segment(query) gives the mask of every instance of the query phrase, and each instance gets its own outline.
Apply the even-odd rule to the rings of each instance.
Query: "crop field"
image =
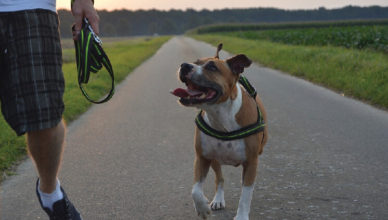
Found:
[[[371,49],[381,51],[388,53],[388,25],[384,26],[363,26],[341,27],[313,28],[294,29],[276,30],[257,31],[235,32],[226,33],[228,35],[235,36],[253,40],[258,39],[287,44],[297,45],[326,46],[330,45],[333,46],[339,46],[347,48],[364,49]]]
[[[364,49],[372,49],[388,53],[388,20],[379,20],[375,21],[359,21],[337,22],[325,22],[279,24],[235,25],[217,25],[201,27],[190,32],[198,34],[215,33],[221,33],[230,36],[235,36],[241,38],[255,40],[267,40],[280,43],[295,45],[324,46],[339,46],[347,48]]]
[[[234,53],[245,53],[253,60],[265,66],[280,70],[286,73],[303,78],[317,84],[324,86],[344,95],[359,99],[376,106],[388,109],[388,20],[381,21],[368,21],[364,22],[358,21],[344,22],[278,24],[271,24],[229,25],[218,25],[202,27],[188,32],[188,36],[216,45],[223,41],[225,50]]]
[[[388,19],[381,19],[379,20],[359,20],[337,21],[324,21],[302,22],[280,23],[265,23],[241,24],[237,23],[215,24],[207,25],[198,27],[191,30],[187,31],[187,34],[203,34],[224,32],[243,31],[254,31],[273,30],[292,29],[313,28],[338,27],[366,26],[383,26],[388,25]]]

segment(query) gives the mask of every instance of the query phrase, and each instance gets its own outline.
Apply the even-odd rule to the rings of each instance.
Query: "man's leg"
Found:
[[[70,219],[74,220],[78,220],[82,219],[79,213],[68,199],[66,194],[60,185],[59,181],[57,179],[62,157],[65,133],[65,124],[62,120],[59,124],[52,128],[45,129],[38,131],[32,131],[27,133],[27,141],[29,153],[34,161],[39,175],[39,181],[37,184],[37,193],[39,201],[42,207],[51,219],[61,219],[66,220]]]
[[[51,193],[55,190],[57,182],[57,176],[61,162],[65,132],[65,125],[63,121],[62,121],[55,127],[38,131],[32,131],[27,133],[27,139],[28,149],[31,156],[35,163],[40,178],[40,182],[39,187],[42,192],[47,193]]]
[[[6,26],[0,32],[6,31],[6,38],[1,37],[1,47],[6,49],[1,56],[2,62],[8,64],[1,68],[0,91],[1,109],[5,119],[18,135],[27,134],[27,139],[29,152],[35,163],[39,176],[36,186],[36,191],[39,202],[43,209],[51,219],[70,220],[77,220],[81,219],[80,215],[68,198],[64,190],[57,179],[62,157],[65,128],[64,122],[61,122],[64,109],[63,97],[64,89],[64,79],[62,69],[62,53],[58,29],[59,21],[56,13],[46,10],[37,9],[14,12],[0,18],[0,27]]]

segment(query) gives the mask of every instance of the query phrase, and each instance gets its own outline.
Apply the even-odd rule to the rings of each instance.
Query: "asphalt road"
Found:
[[[117,92],[111,101],[106,104],[94,106],[78,119],[69,125],[64,160],[60,176],[62,185],[75,205],[81,212],[85,220],[110,219],[129,219],[133,220],[152,219],[197,219],[191,198],[192,178],[194,118],[197,110],[178,106],[175,97],[169,94],[169,90],[180,86],[176,76],[177,67],[184,61],[193,61],[200,57],[215,55],[215,47],[183,37],[175,37],[163,46],[157,53],[138,68],[117,88]],[[251,219],[388,219],[388,113],[307,82],[255,64],[246,70],[246,75],[256,87],[267,109],[270,138],[261,156],[251,210]],[[38,203],[34,189],[36,175],[31,161],[27,160],[20,165],[16,175],[2,183],[0,198],[0,216],[1,220],[47,219]],[[232,219],[236,211],[240,192],[241,168],[223,167],[225,178],[225,190],[226,210],[212,213],[212,219]],[[205,186],[206,195],[211,199],[214,192],[214,177],[211,171]],[[220,58],[227,58],[226,54],[222,53]]]

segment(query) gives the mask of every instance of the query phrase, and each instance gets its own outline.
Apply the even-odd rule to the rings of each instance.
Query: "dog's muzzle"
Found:
[[[181,64],[181,65],[179,73],[179,77],[182,82],[186,82],[187,81],[187,77],[189,74],[193,69],[194,68],[193,65],[186,63],[185,63]]]

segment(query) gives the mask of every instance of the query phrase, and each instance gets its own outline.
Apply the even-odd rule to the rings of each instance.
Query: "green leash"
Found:
[[[210,127],[205,121],[202,116],[202,110],[200,111],[195,120],[195,122],[199,130],[208,135],[221,140],[226,141],[241,139],[246,137],[257,133],[263,131],[266,126],[261,112],[257,105],[258,116],[258,120],[253,124],[249,125],[237,130],[230,132],[224,132],[216,130]],[[246,89],[252,98],[256,98],[257,93],[255,89],[244,76],[241,75],[239,79],[239,83]]]
[[[78,83],[83,95],[85,96],[87,100],[91,102],[96,104],[100,104],[106,102],[111,99],[114,93],[114,74],[112,66],[108,57],[104,51],[102,47],[102,42],[98,36],[94,32],[89,23],[85,17],[82,28],[78,36],[78,39],[74,41],[76,53],[76,59],[78,75]],[[87,84],[90,76],[90,72],[96,73],[103,68],[104,66],[109,73],[112,82],[111,84],[111,88],[108,95],[103,99],[99,101],[91,99],[85,90],[82,84]]]

